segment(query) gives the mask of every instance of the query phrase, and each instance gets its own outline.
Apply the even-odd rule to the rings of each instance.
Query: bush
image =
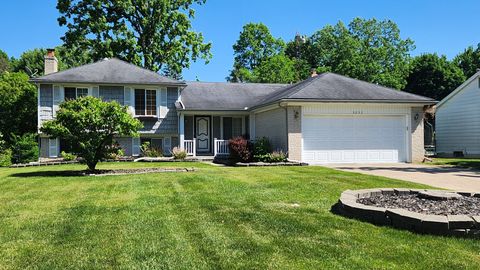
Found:
[[[255,161],[259,161],[266,162],[271,151],[271,145],[267,137],[260,137],[262,138],[257,138],[257,139],[254,144],[253,151],[253,158]]]
[[[114,141],[114,143],[106,148],[106,150],[108,153],[105,158],[107,159],[116,160],[120,158],[121,157],[125,156],[125,153],[118,142]]]
[[[21,136],[19,136],[12,134],[13,143],[12,144],[12,153],[13,151],[12,162],[15,163],[26,163],[38,160],[39,152],[38,145],[36,139],[36,134],[28,133]]]
[[[171,152],[174,159],[177,160],[182,160],[186,158],[187,156],[187,152],[183,149],[178,147],[174,147]]]
[[[12,165],[12,153],[11,149],[2,149],[4,150],[0,150],[0,167],[7,167],[11,165]]]
[[[245,138],[241,137],[236,137],[229,140],[229,144],[230,156],[234,161],[239,162],[247,162],[251,161],[252,157],[252,153],[251,148],[252,148],[251,143],[248,142]]]
[[[275,151],[269,154],[268,155],[268,161],[265,161],[271,163],[279,162],[283,162],[287,161],[287,155],[282,151]]]
[[[76,160],[77,156],[71,153],[68,153],[64,151],[62,151],[61,154],[60,154],[64,161],[71,161]]]
[[[163,150],[160,148],[151,146],[150,142],[145,142],[141,145],[140,149],[141,148],[142,155],[146,157],[163,157]]]

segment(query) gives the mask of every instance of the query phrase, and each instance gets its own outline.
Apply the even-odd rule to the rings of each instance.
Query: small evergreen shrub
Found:
[[[141,151],[143,156],[148,157],[163,157],[163,150],[160,148],[151,146],[150,142],[144,142],[141,146]]]
[[[64,151],[61,152],[61,157],[62,157],[64,161],[71,161],[76,160],[77,156],[71,153],[68,153]]]
[[[12,161],[14,163],[26,163],[38,160],[39,152],[38,146],[36,138],[36,134],[28,133],[21,136],[15,135],[12,134],[13,143],[12,144],[12,154],[13,152]]]
[[[253,146],[253,157],[254,161],[258,161],[267,162],[268,157],[271,151],[271,145],[268,138],[266,137],[260,137],[262,138],[257,138]]]
[[[237,162],[248,162],[252,160],[252,150],[251,152],[252,147],[250,142],[241,136],[230,139],[229,142],[230,158]]]
[[[12,153],[11,149],[2,149],[4,150],[0,150],[0,167],[7,167],[11,165],[12,165]]]
[[[187,156],[187,152],[183,149],[179,147],[174,147],[171,151],[172,155],[175,160],[182,160],[186,158]]]

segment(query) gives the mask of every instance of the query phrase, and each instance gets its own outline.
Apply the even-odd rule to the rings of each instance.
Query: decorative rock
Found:
[[[419,192],[419,197],[421,198],[433,200],[451,200],[458,199],[462,197],[461,195],[453,192],[448,192],[438,191],[427,190]]]
[[[465,215],[447,215],[447,217],[449,225],[449,229],[469,229],[473,227],[474,225],[474,220],[471,218]]]

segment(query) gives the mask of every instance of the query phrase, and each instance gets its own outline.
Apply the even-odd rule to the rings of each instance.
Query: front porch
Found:
[[[189,156],[224,156],[229,155],[228,141],[232,138],[239,136],[243,136],[248,139],[250,138],[250,123],[251,119],[250,114],[230,112],[223,112],[207,113],[201,112],[194,113],[182,112],[179,116],[179,130],[180,146],[185,149]]]

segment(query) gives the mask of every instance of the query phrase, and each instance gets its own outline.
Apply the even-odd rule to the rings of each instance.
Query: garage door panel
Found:
[[[341,163],[396,162],[406,161],[406,141],[405,116],[344,116],[320,115],[314,116],[304,116],[302,123],[303,149],[303,161],[311,163]]]

